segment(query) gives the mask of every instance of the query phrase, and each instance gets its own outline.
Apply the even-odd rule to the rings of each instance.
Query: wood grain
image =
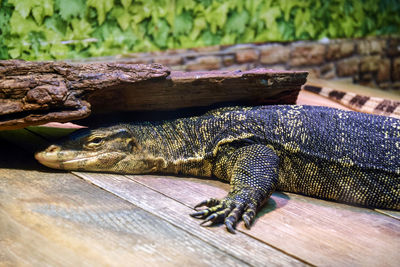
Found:
[[[254,105],[272,103],[294,103],[302,85],[305,81],[308,73],[304,71],[276,71],[264,69],[257,69],[246,71],[171,72],[168,68],[158,64],[146,65],[114,62],[106,63],[74,64],[63,62],[31,62],[19,60],[0,60],[0,130],[17,129],[32,125],[38,125],[53,121],[58,122],[65,122],[84,118],[93,113],[99,113],[164,110],[172,110],[231,103]]]
[[[171,74],[165,79],[149,80],[138,83],[133,86],[124,85],[117,87],[110,87],[110,89],[93,92],[88,99],[92,106],[93,113],[103,113],[119,111],[135,111],[172,110],[197,107],[203,107],[217,104],[232,103],[246,105],[277,104],[294,104],[302,84],[306,83],[307,72],[301,71],[275,71],[260,68],[247,71],[217,71],[187,72],[171,71]]]
[[[244,233],[305,261],[318,266],[345,265],[373,265],[396,266],[400,260],[400,220],[383,215],[368,209],[355,207],[343,204],[320,200],[290,193],[274,193],[271,200],[267,204],[259,213],[255,224],[249,232],[241,223],[238,228]],[[192,207],[200,201],[212,197],[223,197],[229,191],[229,185],[218,181],[209,181],[203,179],[130,175],[129,178],[157,191],[186,205]]]
[[[174,266],[178,265],[191,266],[210,266],[214,265],[245,266],[246,262],[232,256],[161,219],[107,192],[87,183],[71,174],[33,171],[2,168],[0,172],[0,266],[108,266]]]
[[[20,60],[0,60],[0,129],[15,129],[33,125],[43,124],[52,121],[62,122],[84,118],[91,114],[91,106],[87,99],[91,92],[104,90],[122,85],[128,86],[144,80],[159,79],[167,77],[170,73],[169,69],[157,64],[148,65],[132,64],[110,63],[70,64],[63,62],[31,62]]]
[[[384,214],[386,215],[394,218],[400,220],[400,211],[387,210],[375,209],[375,211],[380,212],[378,213]]]
[[[261,266],[264,265],[303,265],[301,262],[261,242],[242,233],[238,233],[235,235],[229,234],[224,228],[218,227],[211,227],[207,228],[199,226],[199,221],[187,215],[194,210],[178,202],[170,196],[161,194],[126,177],[122,175],[79,172],[72,172],[76,175],[128,201],[149,212],[158,216],[176,226],[207,242],[225,252],[251,265]],[[178,191],[184,191],[186,188],[174,188]]]

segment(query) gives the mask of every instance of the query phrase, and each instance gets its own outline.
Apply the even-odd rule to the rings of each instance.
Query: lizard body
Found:
[[[150,173],[164,173],[190,175],[208,177],[214,176],[230,182],[231,189],[227,197],[220,200],[210,199],[198,204],[209,207],[191,215],[213,223],[224,221],[228,230],[233,232],[235,225],[240,218],[244,220],[246,227],[250,227],[257,210],[268,197],[276,190],[298,193],[314,197],[370,207],[400,210],[400,120],[393,118],[323,107],[280,105],[249,108],[232,108],[216,110],[199,117],[184,118],[168,121],[125,124],[91,130],[84,130],[74,134],[66,142],[52,146],[34,155],[41,163],[52,168],[137,174]]]

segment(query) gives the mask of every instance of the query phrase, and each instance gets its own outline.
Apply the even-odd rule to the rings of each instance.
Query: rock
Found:
[[[377,55],[373,56],[365,56],[361,58],[360,63],[360,71],[363,72],[374,72],[378,70],[380,62],[381,62],[381,57],[380,55]]]
[[[183,60],[182,56],[176,55],[171,55],[169,56],[157,57],[154,59],[154,63],[156,63],[168,66],[172,66],[181,65],[183,61]]]
[[[186,70],[190,71],[209,70],[215,70],[220,68],[222,63],[220,57],[216,56],[205,56],[203,57],[199,57],[193,60],[189,61],[186,65]]]
[[[321,44],[312,44],[306,43],[308,44],[303,44],[295,46],[292,51],[290,57],[290,65],[293,66],[297,66],[316,65],[321,64],[324,60],[325,50],[325,45]]]
[[[257,50],[253,49],[246,49],[242,50],[238,50],[235,54],[236,62],[240,64],[243,63],[254,62],[258,61],[259,56],[259,52]]]
[[[262,64],[273,65],[273,64],[286,63],[289,59],[290,51],[290,47],[276,44],[274,45],[265,45],[260,47],[260,51],[261,55],[260,61]]]
[[[366,40],[362,40],[358,41],[358,45],[357,47],[359,54],[363,55],[382,54],[383,51],[385,47],[385,42],[384,40],[376,39],[368,39]]]
[[[400,55],[400,38],[390,38],[388,41],[387,51],[387,55],[390,56],[396,56]]]
[[[326,56],[325,56],[327,60],[333,60],[342,58],[350,56],[354,51],[355,46],[353,42],[351,41],[341,41],[341,42],[329,44],[327,48]]]
[[[394,58],[393,61],[392,77],[393,81],[400,81],[400,57],[396,57],[398,58]]]
[[[344,59],[337,62],[336,71],[336,72],[339,77],[352,76],[357,74],[359,70],[359,62],[360,62],[359,58],[355,57],[351,57],[353,58]]]
[[[380,61],[378,65],[378,71],[376,77],[377,82],[382,82],[389,81],[391,78],[391,64],[390,59],[386,58]]]

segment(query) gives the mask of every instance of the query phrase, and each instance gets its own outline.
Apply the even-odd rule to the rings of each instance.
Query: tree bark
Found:
[[[306,80],[307,72],[277,71],[258,69],[247,71],[174,72],[163,66],[158,64],[145,65],[124,63],[106,63],[72,64],[61,62],[30,62],[18,60],[0,61],[0,130],[21,128],[31,125],[38,125],[53,121],[62,122],[85,118],[92,113],[104,113],[118,111],[170,110],[179,108],[207,106],[215,103],[235,102],[249,105],[279,103],[293,104],[296,100],[300,87]]]

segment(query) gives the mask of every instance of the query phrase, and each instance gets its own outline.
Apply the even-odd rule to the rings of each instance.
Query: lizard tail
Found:
[[[334,89],[327,87],[322,87],[311,85],[306,85],[302,88],[305,90],[323,96],[343,105],[347,107],[356,111],[367,113],[392,117],[400,119],[400,101],[391,100],[377,97],[373,97],[360,95],[352,92],[346,92]]]

